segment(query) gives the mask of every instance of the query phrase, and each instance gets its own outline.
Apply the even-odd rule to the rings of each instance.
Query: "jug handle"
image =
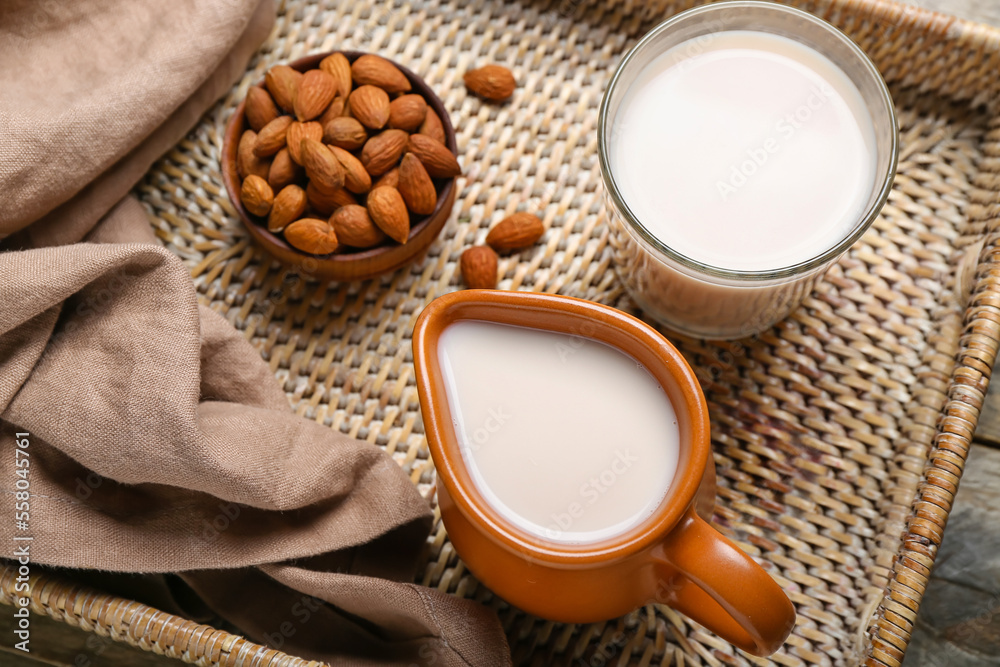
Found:
[[[665,593],[662,597],[668,605],[704,626],[740,649],[759,656],[770,655],[780,648],[796,623],[794,606],[774,579],[736,545],[691,509],[662,542],[660,570]]]

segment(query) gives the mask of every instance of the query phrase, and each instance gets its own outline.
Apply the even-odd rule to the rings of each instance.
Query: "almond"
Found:
[[[437,113],[432,109],[428,107],[425,118],[418,131],[419,134],[430,137],[442,144],[446,144],[446,134],[441,120]]]
[[[353,91],[348,99],[350,107],[350,114],[358,120],[365,126],[372,129],[381,129],[388,121],[390,110],[390,103],[388,95],[385,90],[371,85],[363,85]]]
[[[285,227],[302,216],[305,212],[308,203],[305,191],[297,185],[289,185],[278,192],[274,199],[268,219],[268,230],[275,233],[282,231]]]
[[[351,64],[343,53],[338,52],[330,55],[323,59],[319,64],[319,68],[332,76],[337,83],[337,94],[345,97],[350,94],[352,87],[352,73]]]
[[[305,138],[301,144],[301,153],[302,163],[306,170],[307,177],[321,189],[331,191],[344,185],[344,171],[337,159],[327,146],[315,139]]]
[[[308,138],[320,141],[323,137],[323,131],[322,126],[317,122],[301,122],[295,121],[290,124],[287,132],[286,141],[291,159],[298,164],[302,164],[301,149],[301,144],[302,140]]]
[[[247,93],[244,110],[247,121],[251,128],[258,132],[268,123],[278,116],[279,112],[271,96],[264,88],[257,86],[252,86]]]
[[[268,182],[275,191],[279,191],[298,180],[302,174],[301,168],[291,159],[288,146],[276,154],[271,164],[267,177]]]
[[[354,118],[348,117],[340,117],[331,119],[324,127],[323,139],[328,143],[347,150],[355,150],[363,146],[368,138],[367,132],[362,124]]]
[[[488,100],[497,102],[505,100],[512,95],[517,85],[513,75],[507,68],[494,64],[490,64],[483,67],[466,72],[463,78],[466,86],[471,92]]]
[[[387,237],[373,222],[366,208],[358,205],[347,205],[336,210],[330,219],[330,224],[334,227],[339,243],[358,248],[369,248],[382,242]]]
[[[422,134],[415,134],[410,136],[406,150],[414,154],[423,164],[430,176],[437,178],[450,178],[461,174],[461,168],[454,154],[443,144]]]
[[[293,111],[296,88],[303,75],[299,72],[286,65],[277,65],[270,68],[265,76],[265,86],[278,106],[289,112]]]
[[[378,181],[372,187],[389,187],[398,188],[399,172],[398,168],[393,168],[380,177]]]
[[[460,269],[463,280],[468,287],[475,289],[495,289],[497,282],[498,256],[489,246],[475,246],[467,249],[463,252],[460,261]]]
[[[343,110],[346,100],[346,96],[337,96],[334,99],[319,118],[318,121],[324,128],[331,120],[343,116]]]
[[[246,130],[241,136],[237,149],[236,165],[238,174],[241,178],[245,178],[252,174],[265,178],[268,176],[269,168],[269,162],[265,159],[258,157],[255,153],[254,149],[257,139],[257,133],[252,130]]]
[[[329,215],[342,206],[355,205],[358,203],[355,197],[344,188],[338,188],[328,191],[323,190],[311,181],[307,186],[306,190],[306,194],[309,205],[318,212],[324,215]]]
[[[294,247],[304,252],[316,255],[326,255],[335,251],[339,245],[334,229],[327,221],[311,218],[302,218],[291,223],[284,229],[284,235],[287,241]]]
[[[519,212],[505,218],[488,232],[486,239],[487,244],[497,251],[505,251],[516,250],[528,247],[537,242],[544,232],[544,225],[541,219],[531,213]]]
[[[268,214],[271,209],[274,198],[273,191],[265,179],[252,173],[243,182],[241,189],[240,197],[243,204],[249,213],[256,216],[264,216]]]
[[[297,87],[293,105],[296,116],[300,122],[314,119],[321,115],[333,100],[337,93],[338,83],[331,75],[321,69],[315,69],[305,72]]]
[[[352,154],[346,150],[335,146],[328,147],[340,163],[344,171],[344,187],[351,192],[359,194],[367,192],[370,190],[372,183],[371,178],[361,162]]]
[[[401,95],[390,103],[390,113],[388,123],[389,127],[414,132],[423,122],[427,113],[427,104],[423,97],[417,94]]]
[[[411,153],[407,153],[403,158],[398,170],[398,189],[409,211],[416,215],[428,215],[434,212],[437,201],[437,194],[434,184],[420,160]]]
[[[256,142],[254,146],[254,153],[259,157],[268,157],[274,155],[286,145],[286,138],[288,127],[294,120],[289,116],[279,116],[264,126],[258,134]]]
[[[351,71],[354,83],[360,86],[371,85],[378,87],[389,93],[408,92],[412,87],[406,76],[394,64],[383,58],[375,55],[367,54],[358,58],[351,66]]]
[[[396,166],[403,152],[406,148],[409,135],[402,130],[390,129],[368,139],[361,152],[361,161],[368,173],[373,176],[379,176]]]
[[[367,209],[371,218],[376,225],[391,238],[401,244],[405,244],[409,235],[409,217],[404,200],[396,189],[388,187],[380,187],[369,192],[367,199]]]

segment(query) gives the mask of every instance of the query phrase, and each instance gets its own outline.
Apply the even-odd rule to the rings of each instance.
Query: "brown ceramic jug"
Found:
[[[561,622],[584,623],[616,618],[650,602],[669,605],[743,650],[758,655],[769,655],[780,647],[796,622],[794,608],[778,584],[742,550],[711,526],[715,480],[706,401],[695,376],[685,359],[664,337],[643,322],[611,307],[568,297],[519,292],[468,290],[442,296],[429,304],[417,320],[413,336],[413,354],[427,440],[436,466],[438,502],[450,539],[469,568],[487,586],[511,604],[543,618]],[[572,544],[549,541],[513,525],[486,501],[470,477],[454,427],[439,358],[439,338],[448,325],[464,320],[485,321],[582,336],[605,343],[631,356],[657,380],[675,408],[680,435],[679,461],[674,481],[655,513],[636,527],[599,542]]]

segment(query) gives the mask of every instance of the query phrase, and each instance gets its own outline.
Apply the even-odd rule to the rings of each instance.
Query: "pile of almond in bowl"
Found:
[[[240,137],[236,153],[236,171],[241,180],[240,199],[247,213],[296,249],[315,256],[352,252],[391,243],[405,244],[410,236],[411,217],[429,216],[437,206],[438,185],[462,173],[455,155],[448,149],[442,120],[421,95],[413,92],[411,82],[397,66],[373,53],[358,57],[353,63],[343,53],[334,53],[321,60],[317,68],[301,72],[286,65],[275,65],[266,73],[264,86],[251,86],[243,106],[247,128]],[[497,280],[497,256],[495,251],[513,251],[533,245],[545,231],[541,219],[522,211],[506,218],[488,232],[487,245],[468,248],[459,263],[465,283],[471,287],[495,287]],[[468,71],[463,78],[469,91],[488,101],[501,102],[510,97],[517,85],[511,72],[496,64]]]

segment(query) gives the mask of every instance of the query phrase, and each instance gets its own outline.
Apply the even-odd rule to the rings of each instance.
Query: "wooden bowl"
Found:
[[[246,128],[244,112],[245,102],[241,101],[230,120],[225,133],[222,154],[222,173],[227,192],[244,225],[258,244],[279,261],[296,267],[299,272],[320,278],[341,281],[364,280],[397,270],[424,252],[438,235],[450,215],[456,195],[456,179],[434,179],[438,196],[436,208],[430,215],[411,219],[411,228],[407,243],[401,244],[388,240],[373,248],[343,251],[321,256],[305,253],[287,243],[283,237],[267,231],[265,219],[249,215],[240,198],[241,182],[236,169],[236,159],[239,140]],[[431,109],[440,117],[446,136],[446,146],[457,156],[457,147],[454,130],[442,101],[420,77],[398,63],[394,63],[409,80],[413,88],[412,92],[422,95]],[[312,54],[287,64],[295,70],[304,71],[315,68],[321,60],[334,52]],[[341,51],[351,63],[365,53],[356,51]],[[263,80],[256,85],[264,87]]]

